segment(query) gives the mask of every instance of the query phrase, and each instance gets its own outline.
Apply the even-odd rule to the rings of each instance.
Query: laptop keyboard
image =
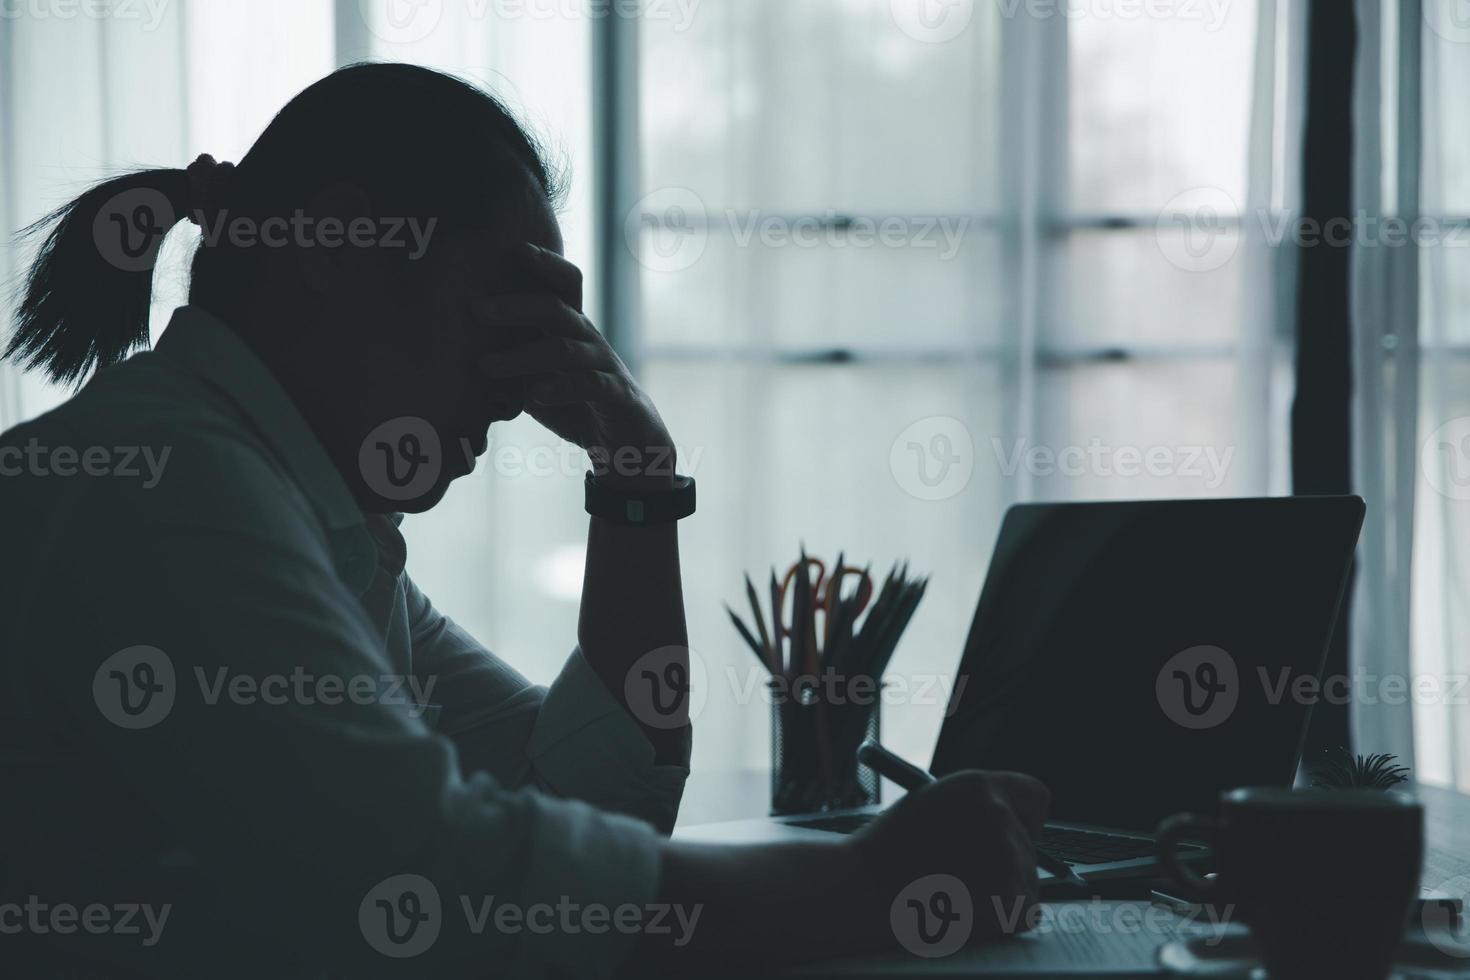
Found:
[[[1158,850],[1153,839],[1141,839],[1073,829],[1045,827],[1038,848],[1070,865],[1093,865],[1153,857]]]
[[[1152,857],[1157,853],[1154,840],[1066,828],[1047,826],[1037,844],[1038,849],[1071,865],[1096,865]],[[876,814],[863,813],[814,818],[790,822],[794,826],[844,834],[854,833],[875,818]],[[1177,849],[1182,853],[1204,850],[1197,845],[1180,844]]]

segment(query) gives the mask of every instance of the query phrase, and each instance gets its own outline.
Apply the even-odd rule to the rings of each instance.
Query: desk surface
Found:
[[[678,822],[682,826],[759,817],[768,813],[769,793],[769,774],[760,770],[728,770],[693,773],[688,782]],[[1426,807],[1426,826],[1428,847],[1424,883],[1425,887],[1438,888],[1455,878],[1470,875],[1470,796],[1431,786],[1421,786],[1415,791]]]
[[[1457,896],[1464,896],[1470,889],[1470,844],[1470,796],[1445,789],[1423,786],[1416,792],[1425,805],[1428,849],[1423,883],[1425,887],[1445,890]]]
[[[1439,788],[1422,786],[1415,791],[1426,807],[1426,858],[1422,885],[1460,898],[1470,894],[1470,796]],[[682,826],[762,816],[768,808],[769,775],[761,770],[696,773],[689,780],[679,822]],[[834,971],[835,964],[822,969],[834,975],[857,976],[899,976],[904,974],[885,965],[849,963]],[[954,963],[948,971],[934,965],[916,970],[914,975],[953,972],[955,967],[966,973],[964,964]],[[1138,972],[1126,970],[1095,974],[1112,978],[1127,976],[1158,976],[1153,970]],[[1067,976],[1090,975],[1071,971]],[[991,972],[977,964],[982,972]]]

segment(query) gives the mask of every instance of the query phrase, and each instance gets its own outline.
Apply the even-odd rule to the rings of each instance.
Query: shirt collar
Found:
[[[197,306],[178,307],[156,346],[157,353],[183,365],[228,397],[306,498],[327,531],[339,572],[361,593],[371,581],[379,550],[366,518],[337,469],[285,390],[247,344],[217,317]]]

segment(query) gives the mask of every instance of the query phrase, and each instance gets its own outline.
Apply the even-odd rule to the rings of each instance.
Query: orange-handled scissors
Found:
[[[793,598],[790,625],[786,625],[786,598],[798,575],[815,568],[816,574],[811,590],[812,616],[819,610],[824,616],[824,626],[830,627],[836,605],[841,599],[841,590],[846,579],[851,576],[859,577],[859,585],[854,597],[857,603],[850,616],[854,620],[864,611],[873,598],[874,586],[870,575],[862,569],[850,566],[835,567],[829,579],[825,563],[815,557],[808,557],[793,564],[781,581],[777,595],[777,616],[774,624],[777,645],[785,638],[793,637],[804,612],[796,608]],[[808,655],[814,663],[818,660],[817,650],[809,650]],[[812,669],[810,663],[803,668]]]
[[[812,593],[814,605],[826,578],[826,565],[821,560],[813,557],[808,557],[794,563],[781,579],[777,596],[776,618],[774,625],[777,642],[795,635],[795,631],[803,611],[796,608],[794,596],[791,603],[791,626],[787,625],[786,613],[788,593],[792,590],[798,574],[805,572],[809,575],[812,567],[816,569],[816,578],[812,586]]]

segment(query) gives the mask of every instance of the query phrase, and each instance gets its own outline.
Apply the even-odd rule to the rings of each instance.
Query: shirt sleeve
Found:
[[[415,672],[421,685],[434,682],[433,701],[442,707],[438,729],[455,742],[464,772],[486,771],[508,786],[532,785],[558,796],[572,798],[643,820],[665,834],[671,833],[689,772],[689,729],[679,765],[657,765],[653,745],[587,662],[580,649],[575,649],[549,689],[532,685],[434,607],[408,576],[404,573]]]
[[[390,670],[362,606],[338,578],[319,524],[295,489],[252,447],[213,435],[175,443],[167,477],[152,490],[95,479],[59,522],[52,562],[24,630],[28,678],[39,698],[54,704],[74,742],[151,814],[210,884],[204,905],[181,898],[155,956],[219,956],[219,950],[189,950],[190,937],[237,934],[333,975],[480,976],[502,973],[601,975],[613,971],[635,942],[629,930],[535,928],[530,911],[548,905],[619,910],[655,900],[660,841],[648,825],[573,801],[506,787],[489,774],[460,775],[451,744],[374,687]],[[127,715],[112,682],[134,681],[168,703],[150,719]],[[526,915],[519,928],[504,927],[494,913],[507,905]],[[555,756],[555,729],[537,758]],[[129,841],[129,860],[138,858],[143,842]],[[563,772],[552,762],[548,781],[555,784]]]

